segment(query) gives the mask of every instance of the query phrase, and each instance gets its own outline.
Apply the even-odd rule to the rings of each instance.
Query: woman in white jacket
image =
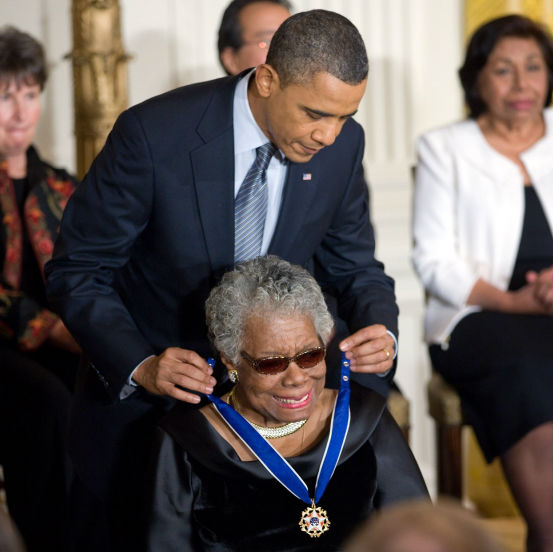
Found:
[[[553,110],[545,107],[551,102],[553,83],[553,45],[546,31],[526,17],[513,15],[495,19],[479,28],[470,40],[460,76],[470,114],[467,120],[428,133],[419,140],[413,223],[414,240],[413,263],[429,297],[425,319],[425,335],[433,365],[459,392],[466,418],[472,424],[488,462],[499,455],[513,494],[528,525],[528,551],[553,551],[553,202]]]

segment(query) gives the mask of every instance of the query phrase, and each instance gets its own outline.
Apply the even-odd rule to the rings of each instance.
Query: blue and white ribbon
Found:
[[[341,372],[341,381],[332,416],[329,436],[316,481],[314,496],[310,497],[307,485],[282,455],[264,438],[255,430],[249,422],[229,405],[219,398],[212,395],[207,395],[219,413],[230,427],[258,459],[274,478],[299,499],[310,505],[318,502],[323,495],[337,465],[348,433],[350,418],[349,400],[350,396],[349,377],[349,362],[342,353]]]

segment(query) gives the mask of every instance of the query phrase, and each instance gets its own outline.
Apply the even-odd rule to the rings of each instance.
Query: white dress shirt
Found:
[[[240,80],[235,90],[233,108],[234,148],[235,169],[234,180],[235,184],[234,193],[235,198],[248,171],[256,158],[256,149],[269,141],[256,122],[250,108],[247,95],[248,82],[255,72],[255,68]],[[261,252],[262,256],[267,253],[277,223],[287,168],[287,163],[281,152],[277,152],[271,159],[266,172],[268,199],[267,210]]]

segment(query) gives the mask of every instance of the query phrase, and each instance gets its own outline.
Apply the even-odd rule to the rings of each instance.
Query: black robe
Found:
[[[373,511],[394,502],[428,496],[425,484],[415,460],[400,430],[385,407],[385,399],[373,391],[359,386],[352,382],[350,403],[351,421],[346,441],[338,465],[318,506],[327,510],[331,528],[317,539],[301,531],[299,525],[300,515],[306,505],[275,480],[259,461],[241,461],[229,443],[221,437],[201,413],[183,404],[173,409],[162,422],[158,440],[156,466],[151,484],[153,488],[152,511],[147,524],[147,551],[180,551],[280,551],[337,550],[358,524],[369,517]],[[303,455],[286,459],[307,484],[311,495],[327,441],[326,437]]]

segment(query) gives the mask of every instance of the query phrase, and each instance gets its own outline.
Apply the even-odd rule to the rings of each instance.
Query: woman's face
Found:
[[[326,365],[324,360],[312,368],[302,369],[295,362],[291,362],[285,371],[274,375],[259,374],[243,357],[238,367],[239,383],[236,389],[236,395],[241,413],[248,419],[256,424],[273,426],[308,418],[313,411],[318,398],[324,387],[326,371]],[[318,347],[321,343],[310,318],[306,316],[253,316],[247,321],[243,349],[249,356],[256,359],[274,355],[283,355],[291,357],[303,351]]]
[[[41,111],[40,85],[36,84],[27,85],[23,82],[19,86],[13,79],[5,85],[0,85],[0,155],[4,157],[12,157],[23,154],[31,144],[34,138]]]
[[[509,124],[529,120],[541,115],[544,105],[548,87],[547,68],[542,52],[537,42],[531,38],[507,37],[499,40],[489,56],[486,64],[480,73],[477,84],[480,95],[487,107],[487,115]]]

